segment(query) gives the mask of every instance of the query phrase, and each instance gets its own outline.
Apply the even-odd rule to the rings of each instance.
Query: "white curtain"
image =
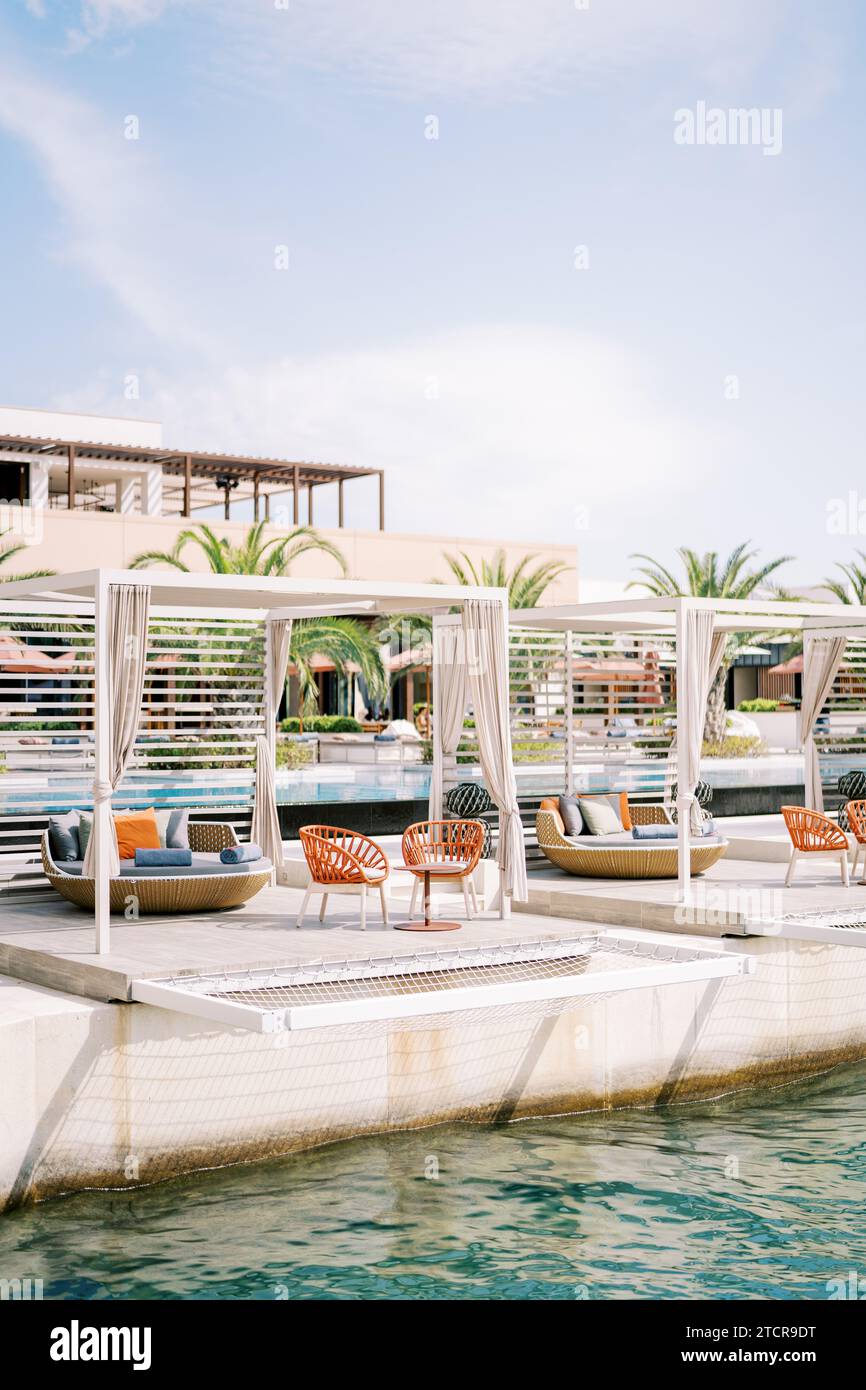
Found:
[[[260,846],[265,857],[269,858],[277,872],[284,867],[282,838],[276,802],[274,773],[271,747],[264,735],[258,735],[256,741],[255,798],[251,829],[251,841]]]
[[[109,774],[107,782],[94,781],[94,826],[88,842],[82,871],[84,876],[93,877],[95,873],[97,807],[110,801],[122,778],[131,756],[141,714],[147,652],[150,585],[112,584],[108,588],[107,628],[109,677]],[[108,843],[109,874],[116,877],[121,870],[113,818],[109,817],[111,832]]]
[[[463,651],[463,629],[458,623],[438,626],[434,624],[433,647],[433,759],[429,801],[429,815],[431,820],[442,819],[445,759],[456,755],[463,727],[466,698],[466,667]]]
[[[714,616],[712,610],[688,608],[685,613],[685,643],[687,659],[684,670],[678,665],[678,678],[684,682],[684,689],[677,689],[678,703],[685,694],[690,716],[688,735],[684,745],[685,759],[685,783],[678,777],[678,800],[683,799],[689,803],[689,817],[691,829],[699,834],[702,826],[700,809],[695,799],[695,790],[700,774],[700,762],[708,694],[723,659],[727,639],[724,632],[713,632]]]
[[[841,664],[846,646],[846,637],[818,637],[807,633],[804,639],[804,652],[801,706],[798,718],[798,741],[804,752],[805,770],[805,806],[823,812],[823,798],[818,754],[814,738],[814,727],[831,690],[837,672]]]
[[[498,864],[503,873],[503,890],[515,899],[525,901],[528,896],[523,832],[518,805],[510,735],[508,637],[505,611],[498,601],[470,599],[464,602],[462,619],[469,690],[472,699],[482,772],[486,786],[499,812]]]
[[[266,694],[269,698],[269,706],[272,719],[276,719],[285,684],[290,651],[292,628],[292,619],[270,619],[267,624],[270,635],[268,646],[268,659],[265,677],[268,684]]]
[[[693,795],[699,778],[700,764],[700,748],[702,744],[707,699],[724,659],[728,636],[724,630],[712,631],[712,617],[710,617],[711,638],[706,663],[706,687],[699,709],[705,712],[698,714],[693,706],[692,720],[699,720],[698,768],[689,794]],[[672,788],[678,777],[677,733],[676,729],[669,747],[666,768],[664,801],[666,805],[670,805],[672,800]],[[700,808],[693,802],[690,814],[690,821],[698,830],[701,825]]]
[[[292,627],[292,619],[269,619],[267,623],[268,636],[265,681],[265,715],[267,722],[266,734],[256,738],[256,764],[253,813],[251,827],[251,840],[260,846],[265,856],[271,860],[277,873],[284,867],[283,845],[276,800],[274,768],[275,740],[275,722],[285,682],[290,650]]]

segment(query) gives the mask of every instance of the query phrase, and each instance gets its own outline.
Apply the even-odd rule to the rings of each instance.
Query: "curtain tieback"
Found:
[[[100,805],[111,801],[114,789],[110,781],[105,781],[94,778],[93,785],[93,797],[95,805]]]

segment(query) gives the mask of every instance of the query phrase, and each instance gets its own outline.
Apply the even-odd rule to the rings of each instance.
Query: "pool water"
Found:
[[[804,1084],[712,1104],[539,1120],[499,1126],[450,1126],[391,1136],[361,1139],[266,1164],[210,1172],[136,1191],[84,1194],[7,1214],[0,1221],[0,1276],[42,1278],[45,1298],[432,1299],[826,1299],[849,1285],[852,1270],[866,1272],[866,1069],[857,1066]]]

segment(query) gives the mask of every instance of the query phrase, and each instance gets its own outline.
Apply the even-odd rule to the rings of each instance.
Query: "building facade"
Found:
[[[142,552],[170,551],[180,530],[204,520],[220,535],[239,542],[255,517],[278,533],[298,524],[313,524],[344,553],[350,578],[430,581],[450,577],[444,554],[462,550],[475,563],[501,547],[509,564],[535,550],[570,567],[547,591],[550,603],[578,597],[577,548],[518,539],[482,539],[461,533],[421,534],[390,531],[386,525],[385,473],[379,470],[164,448],[159,422],[0,407],[0,528],[6,542],[22,540],[28,548],[3,568],[6,575],[37,569],[65,571],[97,565],[125,567]],[[299,577],[333,574],[334,559],[314,552],[300,558],[292,571]],[[353,503],[362,485],[369,519],[371,491],[375,525],[353,525]],[[205,559],[190,548],[183,558],[192,568],[205,567]],[[318,500],[328,495],[328,521],[317,522]]]

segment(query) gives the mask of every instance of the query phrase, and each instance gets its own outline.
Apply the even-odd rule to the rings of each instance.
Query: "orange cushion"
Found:
[[[630,815],[627,793],[622,791],[619,795],[619,812],[624,830],[631,830],[633,827]],[[576,793],[578,799],[586,799],[590,800],[599,797],[604,797],[606,794],[592,794],[586,797],[581,793]],[[612,793],[606,795],[617,795]]]
[[[145,810],[114,815],[114,821],[120,859],[134,859],[136,848],[160,848],[159,832],[154,807]]]

